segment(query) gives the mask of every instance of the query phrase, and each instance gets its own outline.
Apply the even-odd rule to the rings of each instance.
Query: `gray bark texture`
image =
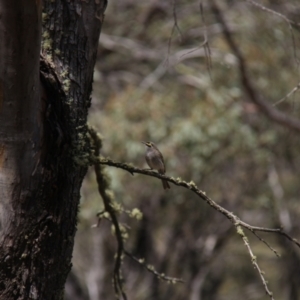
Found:
[[[87,169],[89,142],[86,133],[87,128],[86,124],[99,37],[106,4],[105,0],[79,1],[49,0],[45,1],[13,0],[0,0],[0,299],[62,299],[66,278],[70,270],[81,184]]]

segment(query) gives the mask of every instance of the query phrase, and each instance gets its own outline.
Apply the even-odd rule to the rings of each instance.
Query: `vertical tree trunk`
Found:
[[[70,270],[81,182],[86,171],[89,142],[86,136],[86,122],[92,86],[92,79],[99,37],[106,1],[43,1],[43,15],[41,11],[41,2],[25,0],[0,0],[0,214],[0,299],[61,299],[67,275]],[[41,31],[42,27],[42,54],[40,62]]]

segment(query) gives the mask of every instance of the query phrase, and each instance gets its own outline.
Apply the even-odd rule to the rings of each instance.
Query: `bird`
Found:
[[[146,146],[146,150],[145,159],[151,170],[152,169],[156,170],[161,174],[165,174],[166,170],[163,156],[162,154],[157,147],[153,142],[141,142]],[[170,186],[167,180],[163,179],[162,180],[163,187],[166,191],[166,189],[170,189]]]

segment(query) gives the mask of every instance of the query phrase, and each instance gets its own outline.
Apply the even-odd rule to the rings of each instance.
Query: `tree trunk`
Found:
[[[106,1],[66,1],[54,0],[43,1],[43,15],[41,11],[41,2],[25,0],[0,0],[0,169],[0,299],[62,299],[67,274],[70,270],[81,184],[87,169],[89,143],[86,133],[87,110],[90,105],[90,95],[92,87],[92,79],[100,31],[103,20]],[[42,28],[42,53],[40,62],[41,30]]]

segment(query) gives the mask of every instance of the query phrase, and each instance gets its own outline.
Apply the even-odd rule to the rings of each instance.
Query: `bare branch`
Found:
[[[101,33],[99,44],[101,44],[101,47],[121,53],[126,52],[126,55],[130,55],[129,54],[137,60],[143,60],[147,59],[152,61],[153,60],[160,60],[163,54],[164,53],[156,49],[154,50],[150,48],[145,46],[141,43],[132,39],[122,37],[113,35],[109,35],[104,33]]]
[[[266,241],[262,238],[254,231],[252,233],[262,242],[275,254],[278,258],[281,257],[281,256],[276,249],[275,249]]]
[[[207,27],[203,11],[203,8],[202,1],[200,1],[200,6],[199,4],[201,18],[204,25],[204,30],[203,28],[204,34],[204,40],[199,46],[192,49],[186,52],[180,56],[180,58],[184,58],[185,56],[190,54],[194,52],[203,47],[204,49],[205,56],[207,69],[210,76],[211,78],[211,71],[210,73],[211,67],[211,52],[210,47],[208,41]]]
[[[269,290],[266,279],[264,277],[264,273],[260,268],[257,262],[256,255],[255,257],[250,246],[248,239],[240,226],[237,226],[237,232],[241,237],[242,238],[247,249],[249,253],[251,260],[252,263],[257,270],[260,276],[262,282],[264,286],[266,292],[270,299],[275,300],[273,296],[273,293]]]
[[[183,283],[184,281],[182,279],[173,277],[166,276],[165,274],[157,272],[152,265],[147,264],[144,259],[139,259],[130,253],[128,251],[124,250],[124,254],[125,254],[132,259],[142,266],[151,273],[155,275],[158,279],[162,279],[163,280],[174,284],[178,282],[179,282]]]
[[[276,217],[278,219],[277,223],[278,221],[288,233],[292,228],[293,227],[291,218],[288,210],[285,206],[284,195],[284,190],[279,179],[279,177],[276,168],[274,164],[270,164],[268,172],[268,180],[270,187],[271,190],[273,194],[274,202],[274,209]]]
[[[260,8],[262,10],[277,16],[283,19],[289,24],[291,24],[297,27],[300,27],[300,23],[294,21],[288,18],[284,15],[273,10],[264,6],[263,5],[252,0],[245,0],[255,6]]]
[[[300,120],[292,116],[286,114],[274,108],[271,104],[264,100],[253,84],[249,76],[247,66],[244,58],[240,50],[235,42],[222,14],[219,8],[214,0],[210,2],[212,10],[216,17],[216,18],[222,27],[224,36],[229,46],[237,58],[238,62],[242,85],[249,98],[249,100],[256,104],[263,114],[264,114],[271,120],[283,126],[296,131],[300,133]]]
[[[184,49],[177,52],[170,56],[169,56],[160,63],[155,70],[145,77],[140,84],[140,91],[142,92],[148,89],[158,81],[167,71],[170,67],[174,67],[177,64],[184,60],[192,58],[201,57],[206,57],[207,55],[207,50],[204,49],[204,51],[200,48],[203,46],[205,48],[207,41],[205,41],[198,47],[190,49]]]
[[[200,2],[200,13],[204,26],[204,47],[206,59],[206,63],[207,69],[210,77],[211,79],[211,72],[210,72],[212,65],[211,56],[211,52],[210,47],[208,41],[207,27],[203,11],[203,5],[201,0]]]
[[[248,2],[264,11],[265,11],[281,18],[285,21],[287,22],[291,34],[292,40],[293,45],[294,55],[297,61],[296,52],[296,50],[295,39],[292,26],[293,25],[296,27],[300,28],[300,23],[295,22],[289,19],[284,15],[266,7],[261,4],[256,2],[252,0],[245,0]]]
[[[176,9],[176,5],[175,0],[171,1],[173,2],[173,13],[174,25],[173,25],[176,30],[178,31],[180,38],[181,40],[182,38],[182,33],[179,27],[177,17]]]
[[[178,29],[177,30],[179,34],[181,40],[182,38],[182,34],[178,25],[176,9],[176,5],[175,0],[172,0],[173,11],[173,15],[174,23],[172,29],[171,34],[169,38],[168,45],[168,54],[167,58],[166,63],[168,63],[169,57],[171,50],[171,43],[173,35],[176,29]]]
[[[284,101],[296,92],[300,87],[300,83],[298,83],[296,87],[295,87],[284,97],[275,103],[274,102],[273,106],[277,106],[278,105]]]

